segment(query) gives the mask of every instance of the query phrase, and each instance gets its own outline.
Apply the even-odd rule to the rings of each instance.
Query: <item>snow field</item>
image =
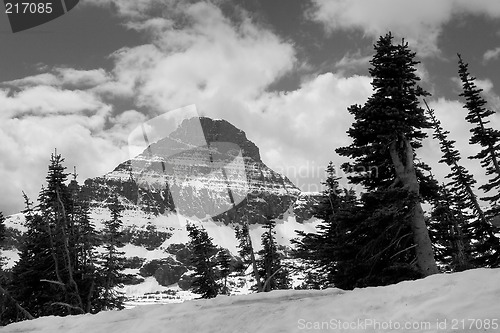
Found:
[[[150,305],[136,307],[129,310],[102,312],[95,315],[83,315],[67,317],[49,317],[13,324],[0,329],[2,333],[12,332],[63,333],[146,333],[153,332],[184,333],[235,333],[352,332],[499,332],[500,318],[500,269],[477,269],[459,273],[434,275],[417,281],[408,281],[385,287],[376,287],[344,291],[334,288],[323,290],[289,290],[239,296],[221,296],[208,300],[193,300],[178,304]]]

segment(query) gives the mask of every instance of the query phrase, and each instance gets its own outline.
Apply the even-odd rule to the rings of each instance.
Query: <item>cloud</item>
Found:
[[[482,15],[492,18],[500,18],[500,2],[484,0],[477,1],[459,0],[442,0],[438,1],[428,0],[419,1],[403,0],[383,0],[379,1],[365,0],[313,0],[313,7],[308,13],[309,18],[323,24],[327,31],[344,30],[350,30],[354,29],[362,31],[368,37],[376,38],[381,35],[385,35],[389,30],[399,37],[403,37],[408,40],[421,56],[432,56],[439,55],[438,39],[441,34],[443,25],[450,21],[455,15],[464,14]]]
[[[372,55],[362,55],[360,49],[354,53],[348,52],[338,61],[335,64],[335,68],[336,68],[342,71],[351,70],[357,71],[362,70],[366,71],[369,66],[369,62],[372,58]]]
[[[372,94],[371,78],[364,76],[345,77],[339,74],[325,73],[303,83],[300,88],[294,91],[285,93],[268,93],[256,100],[251,108],[253,112],[249,115],[246,127],[253,130],[247,135],[260,147],[264,162],[277,171],[281,172],[287,176],[304,191],[322,191],[320,183],[324,180],[324,171],[329,161],[334,161],[338,167],[345,160],[334,153],[335,148],[347,145],[351,142],[346,133],[353,120],[347,109],[350,105],[363,102]]]
[[[163,19],[155,17],[130,22],[136,29],[146,29],[152,39],[150,44],[118,50],[112,55],[115,61],[114,76],[116,80],[100,88],[112,94],[133,96],[138,105],[154,109],[160,112],[195,103],[203,108],[220,100],[243,100],[258,96],[272,83],[294,67],[296,61],[293,46],[283,41],[273,33],[258,26],[247,17],[243,17],[237,25],[223,15],[222,11],[213,4],[202,2],[178,7],[187,22],[182,29],[173,28],[168,24],[161,24]]]
[[[328,161],[333,160],[338,166],[343,161],[333,150],[351,143],[346,133],[353,120],[347,109],[351,104],[363,104],[372,93],[371,78],[359,75],[346,77],[344,71],[355,65],[366,64],[369,58],[359,52],[346,54],[337,64],[338,72],[304,77],[299,88],[289,92],[268,91],[268,87],[289,72],[304,65],[297,60],[294,46],[252,20],[244,10],[229,19],[214,2],[135,0],[86,0],[86,4],[113,8],[126,26],[144,34],[147,43],[122,48],[109,55],[114,67],[107,72],[102,69],[84,71],[71,68],[45,68],[46,72],[3,84],[8,87],[0,92],[0,102],[4,107],[0,129],[0,138],[7,148],[0,148],[0,178],[7,179],[8,199],[0,208],[20,209],[18,195],[23,188],[34,199],[44,178],[49,157],[55,147],[66,157],[68,166],[77,165],[81,179],[102,175],[127,158],[126,139],[131,130],[140,123],[161,113],[194,103],[202,115],[226,119],[247,133],[247,137],[260,147],[263,161],[277,171],[281,171],[304,190],[319,191]],[[356,17],[351,2],[331,2],[343,5],[348,12],[341,15],[338,28],[352,27],[350,16]],[[106,101],[131,99],[136,108],[117,111]],[[375,19],[371,31],[378,31]],[[426,76],[426,69],[421,67],[418,71]]]
[[[3,82],[1,85],[17,87],[19,88],[24,87],[44,85],[48,86],[69,88],[74,89],[84,89],[104,84],[111,79],[110,75],[102,68],[89,70],[80,70],[72,68],[56,67],[52,69],[44,68],[48,72],[29,76],[15,80]]]
[[[492,60],[495,60],[499,57],[500,53],[500,47],[497,47],[497,48],[489,50],[486,51],[483,56],[483,62],[485,63]]]
[[[67,160],[65,164],[72,171],[73,166],[77,166],[81,181],[89,177],[99,176],[111,170],[119,163],[128,158],[126,143],[128,133],[145,117],[136,111],[130,110],[116,116],[112,115],[112,106],[103,102],[98,95],[89,90],[70,90],[44,85],[20,87],[21,91],[13,93],[7,90],[0,90],[0,101],[4,111],[0,115],[0,175],[3,193],[0,210],[7,214],[18,212],[22,207],[22,191],[26,192],[31,199],[35,200],[44,181],[50,157],[55,148]]]
[[[341,72],[304,77],[298,90],[285,93],[266,91],[267,87],[288,72],[303,65],[296,60],[294,47],[272,32],[256,24],[245,11],[241,10],[237,16],[229,18],[212,2],[187,2],[171,1],[160,3],[152,0],[139,2],[106,0],[98,5],[115,4],[116,13],[123,17],[125,26],[145,33],[149,38],[148,44],[120,49],[111,56],[114,61],[113,79],[95,89],[101,94],[132,97],[137,104],[154,115],[194,103],[202,115],[226,119],[246,132],[248,137],[260,147],[265,163],[288,176],[305,190],[321,190],[319,185],[323,179],[323,172],[329,160],[335,160],[340,163],[334,152],[335,147],[350,144],[346,132],[352,121],[346,108],[352,104],[365,101],[371,93],[370,77],[362,76],[345,77]],[[357,54],[348,54],[338,65],[340,69],[369,61],[368,57]],[[136,14],[138,6],[142,9],[142,14]]]
[[[227,18],[216,5],[203,2],[198,3],[153,1],[101,1],[98,6],[113,6],[129,28],[142,31],[149,42],[143,45],[123,48],[109,55],[114,67],[108,72],[102,69],[82,70],[66,67],[50,68],[39,66],[38,71],[45,72],[1,84],[0,101],[3,107],[0,124],[0,137],[4,145],[0,152],[0,172],[8,199],[0,203],[0,209],[10,214],[22,208],[21,190],[25,190],[32,198],[36,197],[45,177],[48,160],[55,147],[65,157],[69,166],[76,165],[81,179],[98,176],[110,171],[119,163],[128,158],[127,137],[131,130],[141,122],[160,113],[186,105],[196,103],[204,113],[224,116],[244,110],[249,103],[265,93],[266,87],[295,66],[294,48],[271,32],[257,25],[243,11],[237,23]],[[117,101],[130,99],[142,110],[115,110],[107,101]],[[169,24],[175,20],[184,22],[182,28]],[[166,7],[173,9],[164,19],[162,12]]]
[[[77,166],[80,180],[101,175],[110,170],[127,157],[124,150],[103,132],[96,124],[102,123],[102,116],[87,117],[83,115],[70,115],[28,116],[21,119],[15,118],[0,121],[0,139],[2,143],[0,150],[0,177],[2,181],[2,201],[0,205],[0,210],[8,214],[18,212],[22,207],[22,191],[26,192],[31,199],[35,200],[46,176],[50,155],[56,149],[66,160],[65,164],[72,172],[73,166]]]
[[[90,114],[106,106],[102,102],[98,100],[91,94],[87,92],[79,90],[65,90],[49,86],[41,86],[30,87],[19,92],[13,93],[6,90],[0,90],[0,103],[4,108],[4,112],[0,117],[0,119],[7,116],[12,117],[23,117],[27,115],[36,115],[43,117],[52,114],[73,114],[77,113],[86,114]]]
[[[143,19],[155,14],[154,8],[163,7],[167,5],[171,5],[175,3],[175,1],[169,0],[100,0],[87,0],[82,4],[104,7],[108,8],[112,8],[116,14],[120,16],[125,17],[132,19],[137,20]]]

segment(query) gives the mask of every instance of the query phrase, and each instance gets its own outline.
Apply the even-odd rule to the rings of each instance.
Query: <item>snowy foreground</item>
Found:
[[[219,333],[226,332],[237,333],[319,332],[500,332],[500,269],[478,269],[460,273],[433,276],[418,281],[404,282],[391,286],[344,291],[334,288],[321,291],[279,291],[241,296],[222,296],[209,300],[195,300],[177,304],[153,305],[140,306],[129,310],[105,312],[97,314],[66,317],[49,317],[13,324],[3,328],[0,332],[77,333],[121,333],[178,332],[195,333],[210,332]]]

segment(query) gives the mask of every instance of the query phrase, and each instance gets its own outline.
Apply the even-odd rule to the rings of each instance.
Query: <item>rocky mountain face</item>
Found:
[[[156,214],[164,214],[170,211],[198,219],[210,219],[227,224],[247,221],[251,224],[263,224],[269,219],[282,218],[284,213],[292,209],[298,222],[309,219],[312,214],[309,208],[318,200],[312,195],[301,195],[300,191],[289,179],[266,166],[261,159],[258,147],[246,137],[246,133],[224,120],[218,120],[203,117],[184,120],[170,135],[148,146],[141,154],[119,165],[111,172],[101,177],[89,179],[85,182],[85,188],[96,205],[107,201],[112,193],[117,193],[127,205],[139,207],[144,211]]]

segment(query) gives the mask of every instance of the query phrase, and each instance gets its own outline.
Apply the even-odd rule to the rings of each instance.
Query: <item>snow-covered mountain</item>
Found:
[[[295,230],[313,232],[319,221],[312,217],[312,212],[320,197],[319,193],[303,193],[287,178],[267,167],[261,159],[258,147],[246,137],[245,133],[224,120],[196,117],[183,120],[168,135],[153,143],[147,144],[140,154],[120,164],[112,171],[100,177],[85,180],[83,188],[91,203],[91,217],[98,230],[104,221],[110,219],[109,203],[115,194],[125,208],[122,214],[126,245],[123,249],[128,260],[127,272],[134,276],[124,290],[129,296],[138,297],[145,293],[174,291],[180,286],[186,290],[190,287],[188,253],[185,245],[189,240],[186,229],[186,223],[199,223],[213,239],[214,244],[237,254],[234,227],[248,220],[255,249],[259,250],[263,224],[269,219],[276,220],[276,237],[279,244],[286,247],[296,235]],[[6,223],[10,230],[17,230],[16,238],[23,229],[23,214],[17,214],[7,218]],[[9,258],[7,267],[12,267],[18,257],[15,245],[3,250],[3,254]],[[235,293],[249,290],[250,281],[246,281]],[[234,277],[235,285],[241,284],[238,277]]]
[[[459,273],[434,275],[417,281],[407,281],[384,287],[375,287],[343,291],[335,288],[323,290],[284,290],[240,296],[219,296],[214,299],[187,301],[181,304],[148,305],[128,310],[102,312],[95,315],[83,315],[63,317],[48,317],[12,324],[1,329],[2,332],[73,333],[138,333],[155,332],[184,333],[188,332],[211,333],[257,332],[261,333],[292,332],[498,332],[500,307],[498,300],[500,293],[500,269],[475,269]]]
[[[225,120],[215,120],[204,117],[195,117],[184,121],[166,137],[150,145],[139,155],[118,165],[115,169],[104,176],[86,180],[85,185],[95,206],[100,206],[110,198],[111,194],[117,193],[126,206],[139,208],[157,215],[173,212],[197,219],[209,219],[227,224],[247,221],[251,224],[265,223],[269,219],[282,219],[285,212],[292,210],[298,222],[308,220],[312,215],[310,208],[317,201],[318,195],[301,195],[301,191],[287,178],[266,166],[261,159],[259,149],[254,143],[247,139],[245,132],[235,127]]]

